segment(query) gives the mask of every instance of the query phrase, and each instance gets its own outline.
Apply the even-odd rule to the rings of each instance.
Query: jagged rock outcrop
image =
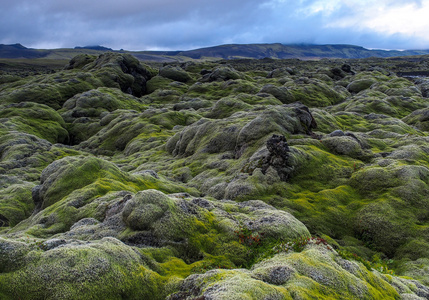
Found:
[[[289,159],[289,152],[290,152],[285,136],[273,135],[266,143],[269,154],[265,158],[262,163],[261,171],[265,174],[270,166],[275,169],[281,180],[285,181],[289,178],[290,174],[293,170],[293,166],[290,166]]]

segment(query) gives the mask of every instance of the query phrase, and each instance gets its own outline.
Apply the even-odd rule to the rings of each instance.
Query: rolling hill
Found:
[[[90,54],[100,54],[106,52],[112,52],[129,53],[143,61],[156,61],[165,62],[182,61],[200,59],[232,59],[243,58],[260,59],[264,58],[283,59],[291,59],[295,58],[303,60],[311,60],[325,58],[336,58],[353,59],[373,57],[380,57],[385,58],[392,57],[418,55],[424,55],[429,54],[429,50],[371,50],[359,46],[349,45],[324,45],[302,44],[292,44],[288,45],[277,43],[272,44],[238,44],[222,45],[216,46],[184,51],[138,51],[114,50],[101,46],[91,46],[70,48],[50,49],[37,49],[27,48],[20,44],[8,45],[0,44],[0,58],[23,58],[70,59],[76,55],[81,53]]]

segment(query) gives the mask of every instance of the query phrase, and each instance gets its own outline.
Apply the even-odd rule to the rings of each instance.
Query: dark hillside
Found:
[[[50,51],[46,51],[31,49],[25,47],[20,44],[8,45],[0,44],[0,58],[22,58],[31,59],[44,57],[48,55]]]
[[[78,54],[91,54],[98,55],[107,52],[129,53],[144,61],[161,61],[166,62],[209,59],[213,60],[218,59],[238,59],[242,58],[257,59],[269,58],[278,59],[288,59],[297,58],[303,60],[315,60],[325,58],[333,58],[354,59],[374,57],[380,57],[384,58],[401,56],[420,55],[429,54],[429,50],[412,50],[402,51],[370,50],[362,47],[350,45],[328,45],[294,44],[286,45],[284,44],[277,43],[273,44],[239,44],[223,45],[203,48],[186,51],[128,51],[124,50],[116,51],[106,47],[100,46],[94,46],[76,47],[73,49],[57,49],[45,50],[29,49],[19,44],[11,45],[0,45],[0,58],[39,58],[62,59],[70,59]]]

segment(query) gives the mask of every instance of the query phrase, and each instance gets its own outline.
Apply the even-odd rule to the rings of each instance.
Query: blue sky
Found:
[[[54,48],[93,45],[101,45],[115,49],[140,50],[185,50],[222,44],[241,43],[281,43],[350,44],[377,49],[429,49],[429,0],[379,0],[375,1],[363,0],[193,0],[64,0],[0,0],[0,43],[7,44],[20,43],[27,47],[42,48]]]

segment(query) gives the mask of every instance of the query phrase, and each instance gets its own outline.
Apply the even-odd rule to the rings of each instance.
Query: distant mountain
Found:
[[[80,47],[78,46],[73,49],[86,49],[102,51],[113,51],[113,49],[102,46],[96,45],[91,45],[93,46],[88,46]]]
[[[381,58],[404,56],[425,55],[429,54],[429,50],[407,50],[403,51],[393,50],[371,50],[359,46],[338,44],[332,45],[294,44],[287,45],[278,43],[272,44],[235,44],[215,46],[185,51],[128,51],[124,50],[116,51],[103,46],[89,46],[59,49],[42,50],[26,48],[20,44],[8,45],[4,45],[0,44],[0,58],[40,58],[63,59],[69,59],[80,53],[97,54],[109,51],[127,53],[132,54],[141,60],[148,61],[169,62],[174,61],[183,61],[191,59],[234,59],[243,58],[260,59],[264,58],[283,59],[287,59],[296,58],[306,60],[311,59],[334,58],[352,59],[374,57],[383,57]]]
[[[246,44],[242,45],[238,44],[224,45],[198,49],[180,52],[176,54],[163,52],[160,54],[175,56],[184,56],[196,59],[211,57],[226,59],[245,58],[254,58],[259,59],[263,58],[286,59],[292,58],[307,59],[332,58],[345,58],[349,59],[354,58],[381,57],[410,56],[408,55],[422,55],[429,54],[429,50],[414,50],[400,51],[394,50],[390,51],[386,50],[370,50],[359,46],[349,45],[324,45],[298,44],[286,45],[277,43],[275,44]],[[155,52],[150,53],[155,54]]]
[[[47,56],[49,51],[43,50],[39,50],[27,48],[20,44],[16,44],[8,45],[0,44],[0,58],[26,58],[28,59],[39,58]]]

